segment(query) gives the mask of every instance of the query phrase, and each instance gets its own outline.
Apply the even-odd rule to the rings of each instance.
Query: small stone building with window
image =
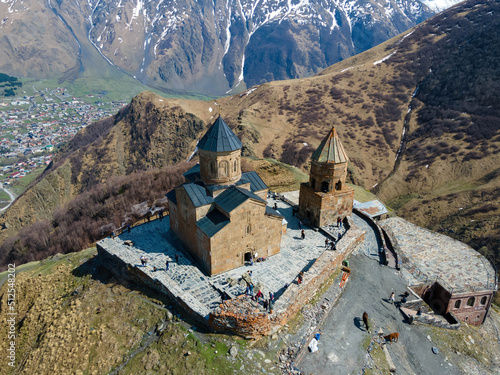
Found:
[[[486,317],[498,286],[496,271],[490,262],[482,255],[467,245],[450,237],[427,230],[398,217],[394,217],[378,222],[405,270],[413,277],[414,282],[412,287],[432,309],[436,313],[444,315],[451,313],[460,320],[472,325],[479,325],[483,323]]]
[[[299,196],[299,215],[305,219],[309,220],[312,225],[319,227],[336,223],[338,216],[342,219],[352,214],[354,194],[354,190],[346,184],[348,157],[335,129],[333,127],[312,155],[309,182],[301,184]]]
[[[202,269],[209,275],[217,274],[243,265],[253,257],[267,257],[279,253],[283,226],[285,222],[278,212],[267,206],[267,198],[268,188],[256,172],[241,173],[241,153],[242,143],[220,116],[198,143],[199,163],[184,174],[186,182],[168,193],[171,228],[194,258],[200,263]]]

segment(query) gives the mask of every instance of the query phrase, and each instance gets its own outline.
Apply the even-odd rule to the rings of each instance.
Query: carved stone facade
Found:
[[[435,312],[444,315],[450,312],[460,320],[471,325],[481,325],[485,320],[495,292],[491,290],[484,290],[475,292],[463,293],[454,293],[441,285],[439,282],[436,282],[425,291],[423,298]]]
[[[354,190],[346,185],[347,167],[348,158],[342,145],[334,128],[332,129],[319,146],[312,156],[310,178],[308,183],[304,183],[300,185],[299,206],[299,215],[304,218],[309,220],[311,224],[319,227],[330,224],[335,224],[338,217],[343,218],[352,214],[353,201],[354,197]]]
[[[208,184],[218,184],[222,185],[235,183],[241,179],[241,149],[227,152],[214,152],[201,150],[199,151],[201,179]]]
[[[219,117],[198,144],[200,163],[185,174],[187,182],[168,193],[171,228],[194,258],[199,262],[202,269],[209,275],[217,274],[243,265],[252,258],[272,256],[280,252],[281,238],[284,224],[283,217],[276,211],[267,206],[267,196],[268,188],[255,172],[241,173],[241,142],[223,120]]]

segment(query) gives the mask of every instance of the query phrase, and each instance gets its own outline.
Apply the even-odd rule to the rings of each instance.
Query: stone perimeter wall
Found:
[[[273,314],[265,314],[257,309],[241,308],[242,303],[237,302],[247,297],[241,296],[234,300],[222,303],[219,308],[209,314],[209,326],[215,331],[238,335],[247,338],[256,338],[274,333],[290,320],[315,294],[334,272],[341,267],[342,261],[348,257],[365,238],[365,232],[354,225],[348,217],[348,223],[351,229],[344,236],[337,245],[338,251],[325,251],[304,275],[303,283],[299,286],[295,283],[291,284],[276,302]]]
[[[195,320],[203,326],[209,328],[208,321],[204,316],[200,315],[200,312],[193,309],[188,299],[178,297],[180,291],[173,291],[168,289],[159,281],[152,279],[139,268],[137,267],[132,267],[115,255],[111,254],[98,244],[97,243],[97,248],[101,264],[113,274],[118,280],[125,281],[130,281],[138,284],[142,284],[152,288],[157,291],[163,293],[169,297],[173,304],[175,304],[188,314]]]

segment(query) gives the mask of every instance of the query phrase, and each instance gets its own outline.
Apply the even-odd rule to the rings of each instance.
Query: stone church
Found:
[[[333,127],[328,135],[324,138],[320,145],[311,156],[311,165],[309,182],[301,184],[299,196],[299,215],[310,222],[314,226],[321,227],[330,224],[336,224],[338,216],[342,219],[352,214],[354,194],[354,190],[346,184],[347,169],[348,157],[340,140],[336,131]]]
[[[198,143],[199,163],[184,174],[186,182],[168,193],[171,228],[194,258],[200,263],[202,269],[209,275],[217,274],[243,265],[253,257],[266,257],[279,254],[283,227],[285,222],[278,212],[267,206],[267,198],[268,188],[256,172],[241,173],[241,153],[242,143],[220,116],[219,116]]]

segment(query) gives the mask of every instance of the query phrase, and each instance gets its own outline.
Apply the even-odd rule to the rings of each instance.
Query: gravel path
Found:
[[[400,374],[458,374],[459,370],[450,364],[442,354],[433,355],[431,348],[435,345],[427,338],[428,328],[424,326],[411,326],[404,322],[402,315],[396,307],[388,302],[388,298],[393,289],[397,296],[405,291],[406,283],[400,273],[394,269],[379,265],[378,250],[380,244],[374,232],[365,221],[353,214],[355,224],[367,231],[365,242],[350,259],[351,277],[341,298],[330,314],[321,328],[322,334],[319,344],[319,351],[313,354],[307,353],[297,366],[307,374],[357,374],[361,372],[366,362],[366,352],[362,348],[362,341],[368,334],[365,330],[361,318],[364,311],[368,313],[372,332],[382,328],[385,333],[400,332],[400,341],[388,346],[389,352]]]

